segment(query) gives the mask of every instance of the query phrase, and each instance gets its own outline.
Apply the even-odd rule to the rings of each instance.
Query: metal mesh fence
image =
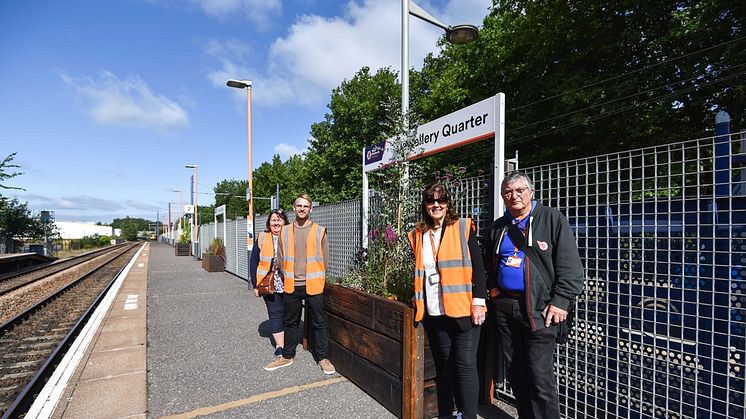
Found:
[[[559,383],[561,408],[565,417],[745,418],[745,412],[746,269],[746,203],[742,133],[647,148],[525,169],[535,182],[536,198],[565,213],[573,227],[587,274],[586,288],[578,303],[576,326],[568,344],[559,346],[555,365]]]
[[[354,254],[361,246],[361,200],[354,200],[315,207],[311,217],[313,221],[327,228],[330,258],[327,275],[331,277],[339,277],[350,268]],[[246,243],[246,219],[227,220],[227,236],[225,240],[226,252],[226,271],[248,280],[248,257]],[[203,253],[214,237],[214,223],[200,225],[200,245]],[[255,229],[257,233],[265,230],[267,215],[255,216]],[[218,223],[218,236],[222,238],[222,223]],[[294,221],[294,213],[287,212],[290,222]]]

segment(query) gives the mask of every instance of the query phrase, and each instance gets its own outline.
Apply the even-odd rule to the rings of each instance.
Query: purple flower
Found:
[[[397,239],[397,235],[395,231],[391,225],[387,225],[386,228],[384,237],[386,242],[388,245],[392,245],[396,240]]]

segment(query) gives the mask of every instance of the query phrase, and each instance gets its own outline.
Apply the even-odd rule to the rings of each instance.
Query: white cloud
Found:
[[[286,143],[280,143],[275,146],[274,151],[277,154],[279,154],[282,160],[286,160],[294,155],[298,155],[303,154],[306,150],[297,147]]]
[[[61,79],[68,85],[74,89],[78,96],[83,102],[87,112],[97,122],[104,125],[110,125],[145,128],[161,133],[167,133],[188,127],[189,123],[187,112],[176,102],[162,95],[154,93],[147,84],[137,76],[131,76],[121,80],[111,72],[103,71],[100,75],[98,80],[88,77],[76,79],[64,73],[60,74]]]
[[[327,101],[332,89],[340,85],[341,81],[351,79],[360,68],[367,66],[374,72],[380,68],[389,67],[398,72],[401,64],[401,11],[399,2],[387,0],[348,1],[343,15],[331,18],[314,15],[300,16],[290,27],[286,36],[277,39],[271,44],[265,68],[253,67],[242,63],[248,62],[248,55],[223,53],[219,56],[214,55],[220,62],[220,67],[208,76],[217,85],[224,86],[226,80],[239,74],[249,75],[254,83],[253,95],[258,106],[280,106],[289,104],[318,105]],[[481,24],[491,2],[487,0],[449,0],[440,9],[425,1],[418,1],[419,5],[444,23],[458,24],[463,23]],[[437,41],[443,33],[439,28],[410,16],[409,45],[410,67],[420,68],[426,53],[437,51]],[[236,40],[225,42],[223,51],[236,47]]]

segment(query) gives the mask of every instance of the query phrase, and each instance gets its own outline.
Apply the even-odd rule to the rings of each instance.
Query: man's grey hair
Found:
[[[519,171],[513,171],[506,175],[501,184],[501,191],[508,184],[517,181],[522,180],[527,186],[530,191],[534,193],[534,188],[533,183],[529,176],[525,172]]]

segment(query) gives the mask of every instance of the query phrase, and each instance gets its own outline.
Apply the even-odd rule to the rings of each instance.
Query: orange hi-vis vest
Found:
[[[468,243],[469,230],[474,230],[475,226],[470,218],[460,218],[457,222],[445,227],[439,249],[437,253],[436,267],[440,275],[440,292],[446,315],[453,318],[470,316],[472,303],[472,266]],[[415,268],[414,283],[416,314],[415,321],[421,321],[425,313],[424,290],[425,272],[422,242],[426,239],[421,229],[415,229],[409,233],[409,239],[415,255]]]
[[[274,257],[274,247],[272,234],[268,232],[261,233],[257,244],[260,245],[260,255],[259,262],[256,273],[257,277],[257,283],[263,279],[270,271],[272,267],[272,261]]]
[[[306,261],[306,291],[308,295],[314,295],[323,293],[325,281],[325,267],[322,252],[322,240],[325,234],[326,229],[313,223],[308,234],[306,245],[306,253],[305,257]],[[281,235],[283,248],[283,259],[284,287],[286,293],[294,293],[295,269],[295,261],[294,224],[290,224],[282,227]]]

